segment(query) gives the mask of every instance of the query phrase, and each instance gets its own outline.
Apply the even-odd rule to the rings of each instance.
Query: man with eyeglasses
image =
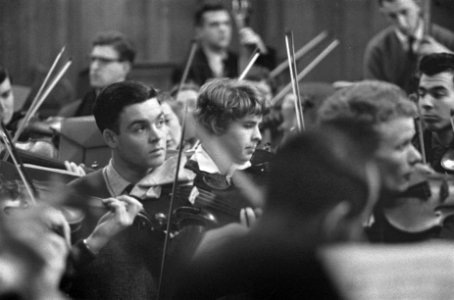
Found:
[[[113,83],[124,81],[127,77],[132,68],[136,53],[131,42],[121,33],[116,31],[102,32],[94,39],[91,52],[89,56],[90,61],[89,70],[90,91],[80,100],[74,102],[66,106],[60,111],[59,115],[65,117],[81,116],[92,115],[94,102],[101,89]]]

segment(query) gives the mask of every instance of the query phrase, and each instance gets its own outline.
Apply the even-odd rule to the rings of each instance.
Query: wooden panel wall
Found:
[[[113,29],[120,30],[132,38],[138,50],[138,61],[156,63],[175,63],[184,60],[193,32],[193,24],[192,17],[196,7],[205,0],[0,0],[0,61],[10,69],[16,83],[25,84],[30,83],[32,71],[38,65],[48,68],[60,48],[65,45],[74,62],[67,77],[75,85],[78,72],[87,66],[86,56],[90,49],[90,43],[96,33],[102,30]],[[370,37],[386,25],[384,20],[379,14],[375,0],[252,0],[253,12],[251,24],[263,37],[266,42],[277,50],[280,60],[285,58],[283,35],[286,28],[294,30],[296,46],[299,47],[323,30],[329,30],[330,40],[337,37],[342,44],[309,76],[308,80],[326,81],[343,80],[357,80],[361,78],[361,62],[365,45]],[[300,71],[312,56],[301,61],[299,67]],[[318,48],[317,53],[329,43],[328,39]],[[230,5],[229,0],[224,0],[225,4]]]

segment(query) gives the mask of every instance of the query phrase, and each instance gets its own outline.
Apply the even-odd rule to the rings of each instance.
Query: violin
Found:
[[[381,207],[382,213],[374,215],[385,224],[382,228],[382,232],[377,234],[382,235],[377,239],[383,242],[411,242],[422,241],[433,238],[439,238],[453,220],[454,212],[454,197],[451,190],[454,188],[454,178],[446,175],[436,174],[427,176],[427,179],[414,185],[393,200],[391,204]]]
[[[188,226],[194,226],[199,227],[201,231],[207,229],[216,228],[234,222],[240,222],[240,211],[247,207],[261,207],[264,203],[250,198],[258,198],[245,195],[244,191],[238,188],[241,184],[252,185],[263,187],[266,182],[266,177],[269,171],[269,162],[272,158],[274,154],[264,149],[257,149],[254,153],[251,159],[251,166],[243,171],[238,171],[233,174],[231,181],[227,180],[226,176],[219,174],[212,174],[200,171],[195,161],[189,161],[185,166],[197,174],[193,181],[197,191],[197,195],[191,194],[194,199],[193,205],[189,207],[182,207],[175,210],[174,215],[176,229],[181,230]],[[253,190],[260,195],[260,199],[262,200],[260,192]]]

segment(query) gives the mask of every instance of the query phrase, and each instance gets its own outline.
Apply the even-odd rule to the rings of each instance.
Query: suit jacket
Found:
[[[381,80],[393,83],[399,86],[408,92],[412,92],[415,87],[414,77],[417,67],[417,57],[410,57],[407,52],[403,47],[397,36],[393,27],[388,27],[374,36],[367,46],[364,57],[363,73],[365,79],[372,79]],[[433,24],[432,31],[432,37],[437,41],[444,45],[454,52],[454,34],[448,30]]]

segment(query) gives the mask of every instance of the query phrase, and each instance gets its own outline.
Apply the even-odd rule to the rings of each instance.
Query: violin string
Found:
[[[203,191],[205,192],[200,192],[200,189],[199,191],[200,193],[196,199],[196,205],[198,204],[203,207],[206,207],[215,209],[235,217],[239,215],[239,212],[240,208],[230,206],[225,202],[220,201],[216,199],[213,199],[212,194],[206,194],[210,192]]]

